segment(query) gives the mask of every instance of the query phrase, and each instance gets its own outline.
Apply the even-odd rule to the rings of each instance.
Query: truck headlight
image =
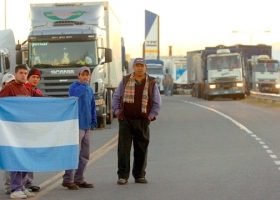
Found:
[[[243,87],[243,83],[237,83],[236,86],[239,87]]]
[[[215,89],[216,87],[216,85],[214,84],[212,84],[208,87],[211,89]]]
[[[279,89],[280,88],[280,84],[276,84],[275,87]]]
[[[95,104],[98,105],[103,105],[103,99],[99,99],[101,100],[95,100]]]

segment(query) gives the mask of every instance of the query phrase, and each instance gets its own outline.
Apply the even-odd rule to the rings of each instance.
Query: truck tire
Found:
[[[111,124],[113,120],[113,116],[112,103],[112,92],[111,90],[107,90],[106,95],[106,110],[107,108],[106,113],[107,113],[106,120],[106,124]]]
[[[209,101],[213,100],[212,96],[208,94],[206,94],[206,100]]]
[[[197,86],[197,92],[196,90],[197,95],[196,96],[197,98],[201,98],[201,85],[199,83]]]

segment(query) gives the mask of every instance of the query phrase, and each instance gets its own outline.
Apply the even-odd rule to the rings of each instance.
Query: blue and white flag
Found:
[[[33,97],[5,97],[0,99],[0,169],[8,171],[45,172],[43,171],[57,171],[69,169],[77,169],[78,165],[79,145],[78,109],[78,102],[77,98],[55,98]]]

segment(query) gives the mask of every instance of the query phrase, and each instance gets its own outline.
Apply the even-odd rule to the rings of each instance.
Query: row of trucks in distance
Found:
[[[249,94],[251,90],[259,92],[268,93],[272,93],[279,94],[280,84],[280,76],[279,61],[272,58],[272,46],[266,45],[236,45],[236,48],[240,49],[243,52],[245,60],[245,74],[247,90],[245,91]]]
[[[2,79],[5,73],[14,73],[14,71],[16,63],[16,59],[15,42],[15,38],[12,30],[11,29],[8,29],[4,30],[0,30],[0,82],[0,89],[1,91],[2,83]]]
[[[146,60],[147,68],[146,72],[151,76],[152,76],[159,79],[160,85],[160,92],[164,94],[164,88],[162,84],[162,80],[163,80],[165,75],[169,76],[170,75],[172,76],[174,83],[173,87],[174,93],[175,94],[189,94],[191,90],[191,84],[188,83],[187,75],[186,58],[181,56],[173,57],[168,56],[166,57],[161,57],[160,60],[156,60],[148,59]]]
[[[30,4],[30,11],[31,29],[27,40],[20,45],[17,45],[17,64],[25,62],[31,68],[35,68],[41,70],[41,80],[38,88],[46,95],[58,97],[68,96],[69,85],[78,80],[78,71],[80,67],[85,66],[89,67],[91,71],[91,77],[89,85],[93,89],[95,96],[96,110],[99,128],[105,127],[106,124],[111,124],[114,117],[112,110],[112,99],[113,93],[122,79],[123,75],[126,75],[128,67],[125,58],[122,54],[125,54],[124,41],[121,35],[121,24],[114,11],[108,1],[103,1],[99,2],[56,3]]]
[[[208,100],[212,100],[216,97],[227,97],[235,99],[239,98],[244,100],[245,94],[249,95],[251,90],[263,92],[279,93],[280,81],[278,62],[279,61],[271,59],[271,46],[263,45],[235,45],[226,47],[222,45],[215,47],[206,47],[204,50],[200,50],[187,52],[187,59],[188,77],[189,83],[193,85],[192,96]]]

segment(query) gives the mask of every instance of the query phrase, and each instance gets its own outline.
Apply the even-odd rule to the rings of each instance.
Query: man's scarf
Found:
[[[126,85],[125,88],[123,102],[130,103],[134,103],[135,89],[135,77],[133,73],[130,76],[129,80]],[[149,81],[147,73],[146,76],[146,82],[143,90],[142,101],[142,109],[141,107],[142,113],[146,113],[147,111],[148,95],[148,91]]]

